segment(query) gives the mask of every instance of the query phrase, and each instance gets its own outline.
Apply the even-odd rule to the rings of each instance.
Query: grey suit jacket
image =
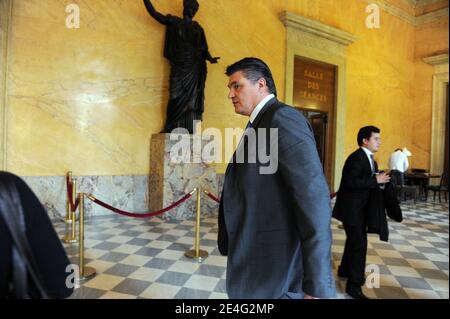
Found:
[[[331,259],[331,214],[329,190],[324,177],[311,128],[307,120],[295,109],[279,102],[274,98],[267,103],[253,123],[259,139],[264,133],[258,130],[262,128],[278,128],[278,168],[274,174],[261,174],[260,169],[264,165],[258,156],[256,163],[230,163],[226,170],[221,204],[219,210],[219,231],[218,242],[221,253],[228,255],[227,266],[227,292],[230,298],[285,298],[289,296],[300,296],[304,293],[318,297],[327,298],[335,296],[335,284],[332,272]],[[244,149],[250,146],[245,142]]]

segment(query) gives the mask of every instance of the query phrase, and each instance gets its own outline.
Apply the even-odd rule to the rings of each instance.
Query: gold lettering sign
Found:
[[[305,69],[304,73],[305,77],[307,77],[318,80],[323,80],[323,73]]]
[[[335,94],[335,66],[299,57],[295,57],[294,66],[294,94],[293,98],[295,106],[307,109],[314,109],[327,112],[332,110],[334,104]]]
[[[323,94],[317,94],[306,91],[300,91],[300,96],[307,100],[312,100],[320,102],[327,102],[327,96]]]

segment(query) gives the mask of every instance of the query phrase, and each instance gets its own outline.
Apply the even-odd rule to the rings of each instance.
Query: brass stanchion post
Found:
[[[92,267],[85,267],[84,262],[84,197],[85,193],[79,193],[79,271],[80,275],[79,280],[82,281],[90,278],[96,274],[96,270]]]
[[[72,206],[69,202],[69,208],[71,219],[70,225],[71,229],[71,233],[68,232],[64,239],[62,240],[66,243],[75,243],[77,242],[76,235],[76,215],[75,211],[76,210],[72,211]],[[75,198],[77,190],[76,189],[76,181],[71,178],[72,186],[72,198]],[[70,200],[67,201],[70,202]]]
[[[185,256],[189,258],[195,259],[199,262],[202,262],[204,258],[208,257],[208,252],[205,251],[200,249],[200,227],[201,205],[201,191],[199,186],[197,189],[196,187],[197,195],[197,203],[196,222],[195,229],[196,227],[195,248],[194,250],[189,250],[189,251],[185,253]]]

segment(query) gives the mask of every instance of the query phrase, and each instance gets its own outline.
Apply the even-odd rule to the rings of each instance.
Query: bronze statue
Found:
[[[170,82],[170,95],[167,110],[167,115],[165,127],[163,132],[170,133],[173,129],[181,127],[186,129],[192,134],[194,130],[193,123],[194,120],[201,120],[204,109],[204,91],[207,71],[206,60],[213,64],[218,62],[219,57],[212,57],[209,52],[205,34],[201,26],[196,22],[192,20],[199,8],[198,0],[183,0],[184,7],[183,18],[170,15],[164,15],[156,11],[150,0],[143,0],[149,14],[157,21],[166,26],[166,30],[164,55],[170,62],[171,67]]]

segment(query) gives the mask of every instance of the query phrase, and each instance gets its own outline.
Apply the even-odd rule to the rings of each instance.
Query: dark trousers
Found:
[[[342,273],[346,274],[348,278],[347,285],[355,285],[362,286],[365,282],[365,268],[367,248],[367,235],[365,226],[356,226],[345,224],[343,224],[346,235],[346,239],[344,251],[339,270]]]

